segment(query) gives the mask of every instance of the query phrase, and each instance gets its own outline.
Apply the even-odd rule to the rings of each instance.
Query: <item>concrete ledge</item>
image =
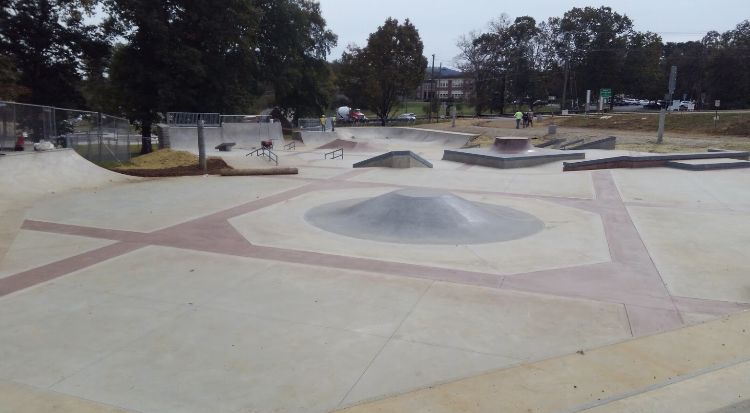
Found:
[[[418,167],[434,168],[432,164],[418,155],[411,151],[391,151],[356,163],[352,166],[355,168],[374,167],[407,168]]]
[[[738,152],[726,151],[722,152],[697,153],[631,156],[622,156],[575,162],[565,162],[563,165],[563,171],[574,171],[603,169],[626,168],[665,167],[668,161],[673,161],[697,159],[717,159],[724,158],[740,160],[746,160],[750,159],[750,152]]]
[[[566,141],[566,138],[558,138],[538,145],[534,145],[538,148],[544,148],[551,147],[555,149],[559,148],[560,144],[561,144]]]
[[[616,137],[608,137],[606,138],[586,143],[573,147],[566,149],[571,150],[597,149],[608,150],[614,150],[616,143]]]
[[[450,150],[445,150],[442,160],[445,160],[503,169],[516,168],[535,166],[547,163],[561,160],[578,159],[585,159],[585,153],[562,152],[558,154],[528,155],[501,155],[483,154]]]
[[[665,166],[679,169],[696,171],[707,170],[719,170],[723,169],[746,168],[750,167],[750,161],[730,159],[709,159],[707,160],[679,161],[667,161]]]

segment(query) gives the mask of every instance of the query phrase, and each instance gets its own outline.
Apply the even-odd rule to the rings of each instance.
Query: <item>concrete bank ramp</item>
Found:
[[[418,188],[396,190],[373,198],[346,200],[318,206],[307,211],[304,218],[311,224],[326,231],[354,238],[401,244],[454,244],[461,245],[500,242],[522,238],[535,234],[544,228],[544,223],[533,215],[507,207],[496,205],[471,202],[445,191]]]
[[[353,164],[353,168],[381,167],[398,168],[410,168],[414,167],[421,168],[433,168],[432,164],[423,158],[411,151],[391,151]]]
[[[59,149],[47,151],[10,153],[4,156],[0,156],[0,186],[4,197],[9,197],[15,194],[46,194],[52,191],[61,192],[73,189],[88,188],[94,188],[118,182],[135,181],[140,179],[113,172],[95,165],[82,157],[72,149]]]
[[[275,142],[283,142],[283,135],[280,123],[225,123],[220,127],[204,127],[204,138],[207,152],[212,152],[217,145],[226,142],[236,143],[235,149],[247,149],[260,147],[260,142],[264,140],[275,140]],[[198,138],[197,127],[169,127],[170,145],[171,149],[188,151],[198,153]]]
[[[358,152],[381,152],[386,149],[375,144],[371,143],[367,141],[351,140],[337,139],[316,148],[317,149],[328,149],[332,150],[339,149],[344,149],[345,151]]]

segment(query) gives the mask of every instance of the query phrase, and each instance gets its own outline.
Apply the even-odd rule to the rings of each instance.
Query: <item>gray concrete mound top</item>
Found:
[[[544,229],[544,223],[533,215],[507,207],[469,201],[445,191],[430,189],[401,189],[374,198],[346,200],[318,206],[311,209],[305,214],[306,221],[315,226],[329,232],[354,238],[402,244],[478,244],[508,241],[532,235]]]

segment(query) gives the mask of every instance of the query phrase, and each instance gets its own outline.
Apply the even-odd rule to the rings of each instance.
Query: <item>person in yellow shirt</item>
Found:
[[[520,110],[516,112],[514,116],[516,120],[516,129],[519,129],[520,125],[520,121],[521,121],[523,117],[523,114]]]
[[[325,132],[326,130],[326,119],[325,115],[322,115],[320,119],[322,130],[322,132]]]

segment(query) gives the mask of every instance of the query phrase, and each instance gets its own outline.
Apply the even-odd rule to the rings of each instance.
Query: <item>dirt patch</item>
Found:
[[[197,176],[206,174],[213,175],[219,175],[222,169],[232,169],[223,159],[216,157],[207,158],[207,170],[200,170],[196,156],[195,164],[179,166],[168,168],[162,168],[150,169],[144,168],[138,169],[130,167],[124,168],[112,168],[113,171],[123,174],[142,177],[165,177],[188,176]]]
[[[119,165],[115,168],[119,170],[134,169],[146,169],[150,170],[161,169],[169,169],[194,165],[198,165],[199,159],[197,155],[186,151],[178,151],[167,148],[164,148],[145,155],[135,157],[127,164]],[[206,159],[221,159],[216,157],[209,157]]]

